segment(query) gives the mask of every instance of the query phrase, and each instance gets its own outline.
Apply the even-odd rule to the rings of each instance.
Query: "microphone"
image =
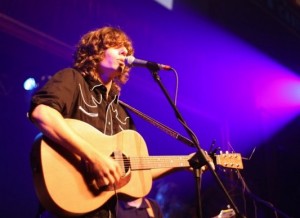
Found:
[[[133,56],[126,56],[124,60],[125,65],[130,67],[134,66],[141,67],[146,67],[151,70],[155,71],[160,70],[171,70],[172,68],[170,66],[157,63],[149,61],[138,59]]]

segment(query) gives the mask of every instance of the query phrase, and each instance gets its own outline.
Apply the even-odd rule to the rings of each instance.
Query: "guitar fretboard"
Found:
[[[153,156],[149,157],[131,157],[123,161],[125,166],[129,166],[132,170],[142,170],[158,168],[168,168],[173,167],[171,168],[178,167],[188,167],[189,165],[189,156]],[[121,160],[116,160],[119,161]]]

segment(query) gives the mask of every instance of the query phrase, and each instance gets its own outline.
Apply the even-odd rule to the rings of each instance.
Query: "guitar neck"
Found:
[[[144,170],[148,169],[167,168],[178,168],[189,167],[190,165],[189,160],[191,157],[190,155],[186,156],[158,156],[136,157],[130,157],[125,164],[128,166],[130,166],[131,170]],[[223,154],[215,155],[215,164],[218,165],[228,168],[237,169],[243,169],[243,167],[242,158],[240,154],[236,153],[225,153]],[[212,161],[213,160],[208,157],[207,158]]]
[[[167,168],[172,168],[189,167],[190,165],[188,161],[190,157],[188,156],[150,156],[148,157],[131,157],[129,158],[131,170],[143,170],[148,169]]]

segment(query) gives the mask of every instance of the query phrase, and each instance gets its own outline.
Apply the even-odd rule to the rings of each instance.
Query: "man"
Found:
[[[90,175],[93,175],[93,184],[94,188],[99,189],[102,187],[112,187],[119,182],[122,175],[122,171],[120,165],[111,157],[100,152],[85,138],[76,133],[66,121],[66,117],[82,121],[91,125],[106,135],[112,136],[126,129],[135,129],[130,116],[126,111],[119,103],[119,93],[121,86],[127,82],[129,75],[129,68],[125,66],[124,61],[126,56],[133,55],[134,51],[131,40],[120,28],[104,27],[89,32],[82,37],[78,45],[74,55],[74,64],[72,68],[67,68],[58,72],[39,90],[33,95],[29,115],[30,119],[46,137],[71,153],[77,155],[85,163]],[[112,198],[99,208],[80,217],[115,217],[115,212],[116,198]],[[172,169],[165,169],[163,170],[153,170],[153,179]],[[49,217],[56,217],[52,215]]]

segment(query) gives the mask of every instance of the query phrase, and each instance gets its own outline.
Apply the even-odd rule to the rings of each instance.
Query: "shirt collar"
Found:
[[[89,76],[86,76],[85,79],[89,86],[89,90],[92,91],[93,91],[98,94],[106,94],[107,90],[107,89],[100,81],[96,80]],[[117,88],[112,85],[109,93],[109,97],[112,99],[116,99],[115,100],[116,103],[119,99],[119,94],[120,94]]]

